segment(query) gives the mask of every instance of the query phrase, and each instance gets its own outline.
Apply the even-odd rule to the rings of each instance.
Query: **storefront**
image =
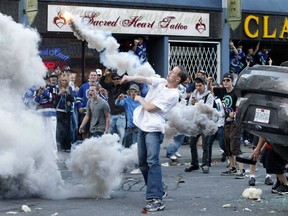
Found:
[[[103,65],[100,63],[99,54],[96,50],[88,49],[87,44],[83,41],[77,40],[66,23],[60,11],[66,10],[80,15],[90,19],[90,24],[96,28],[105,31],[111,32],[120,45],[119,50],[125,52],[130,51],[134,38],[140,35],[149,38],[148,45],[148,61],[157,73],[164,76],[172,66],[178,64],[188,68],[192,76],[199,69],[203,69],[209,72],[211,75],[216,77],[220,72],[220,50],[219,46],[221,39],[221,2],[215,4],[215,1],[205,0],[203,2],[193,1],[182,1],[178,3],[174,1],[157,1],[147,4],[146,1],[120,1],[116,3],[113,1],[99,1],[99,4],[94,1],[73,1],[65,2],[45,0],[38,0],[38,13],[32,26],[38,30],[42,38],[40,46],[40,54],[46,66],[51,69],[58,65],[62,66],[68,65],[78,73],[78,83],[85,81],[88,71],[97,68],[103,69]]]
[[[273,61],[273,65],[279,65],[283,62],[288,60],[287,46],[288,38],[288,16],[283,14],[279,13],[279,15],[272,15],[269,13],[261,13],[244,13],[242,16],[242,23],[235,31],[230,33],[232,39],[237,46],[238,41],[243,45],[243,49],[246,53],[249,48],[255,48],[258,42],[260,42],[260,49],[265,46],[269,52],[269,56]]]

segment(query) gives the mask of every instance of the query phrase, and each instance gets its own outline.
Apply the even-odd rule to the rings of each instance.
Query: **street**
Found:
[[[233,176],[221,176],[220,173],[226,170],[227,162],[221,164],[220,159],[221,153],[217,143],[214,143],[213,150],[213,163],[209,174],[203,174],[202,169],[188,173],[184,172],[190,161],[189,145],[182,145],[179,152],[183,155],[178,159],[178,163],[173,166],[167,166],[170,159],[165,158],[165,150],[161,149],[161,158],[163,178],[168,196],[164,199],[166,208],[162,211],[148,214],[171,216],[178,215],[219,215],[223,216],[240,215],[275,215],[280,216],[288,215],[288,196],[276,195],[271,193],[271,186],[264,185],[265,173],[261,163],[257,165],[258,169],[256,173],[256,188],[260,188],[263,192],[261,200],[249,200],[242,197],[242,193],[248,186],[248,177],[241,179],[237,179]],[[140,212],[145,204],[145,188],[142,176],[141,174],[133,175],[129,173],[132,169],[134,165],[130,165],[126,173],[123,174],[123,180],[120,187],[112,192],[110,199],[101,199],[79,198],[63,200],[48,200],[36,198],[0,200],[0,215],[7,215],[14,214],[18,215],[57,216],[74,216],[103,215],[115,216],[123,215],[127,216],[144,215]],[[59,156],[63,161],[58,165],[63,178],[68,183],[74,183],[71,174],[63,163],[69,154],[65,153],[59,152]],[[20,210],[22,205],[27,205],[32,211],[26,213]],[[245,155],[249,155],[250,148],[243,146],[242,149]],[[201,147],[198,147],[198,154],[201,155]],[[231,204],[226,209],[222,206],[227,204]],[[246,170],[249,171],[247,165],[245,165]],[[276,176],[272,176],[274,181]]]

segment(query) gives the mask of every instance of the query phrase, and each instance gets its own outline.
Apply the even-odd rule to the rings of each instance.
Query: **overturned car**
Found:
[[[238,97],[238,111],[236,117],[236,122],[242,126],[246,130],[255,135],[261,136],[265,138],[282,157],[288,161],[288,67],[276,66],[268,66],[256,65],[256,66],[244,69],[241,73],[236,83],[235,90]]]

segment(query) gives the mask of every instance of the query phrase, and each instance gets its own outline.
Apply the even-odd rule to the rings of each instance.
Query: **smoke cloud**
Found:
[[[40,38],[38,34],[34,29],[26,28],[12,20],[12,18],[0,13],[0,68],[0,129],[0,199],[13,198],[21,198],[34,196],[52,199],[60,199],[76,197],[109,197],[112,189],[118,187],[121,179],[122,169],[129,160],[135,159],[136,153],[136,148],[126,149],[122,149],[117,142],[117,137],[110,135],[106,135],[99,139],[89,139],[72,151],[68,166],[73,173],[73,184],[63,180],[57,165],[57,157],[53,152],[53,148],[51,139],[45,131],[42,117],[35,112],[26,108],[23,103],[22,96],[26,90],[32,86],[43,86],[45,83],[43,79],[46,73],[46,69],[41,59],[38,54],[38,46],[40,42]]]
[[[45,83],[43,79],[46,73],[46,69],[38,54],[38,45],[40,41],[40,37],[35,30],[29,28],[25,28],[20,24],[15,23],[11,18],[0,13],[0,69],[1,67],[0,76],[0,135],[1,139],[0,144],[0,198],[5,198],[35,196],[52,197],[57,188],[63,184],[62,180],[55,161],[55,157],[52,152],[52,147],[46,134],[43,125],[41,117],[37,115],[32,111],[26,110],[23,104],[22,96],[26,89],[34,85],[41,86]]]
[[[136,160],[136,144],[130,149],[123,149],[117,142],[118,136],[105,135],[98,139],[94,138],[86,140],[72,151],[67,164],[68,169],[72,171],[73,183],[64,182],[58,169],[51,140],[51,138],[46,135],[42,117],[33,111],[26,109],[23,104],[22,97],[26,89],[32,86],[43,86],[46,69],[38,54],[38,46],[40,42],[40,38],[37,32],[30,28],[25,28],[21,25],[14,22],[11,18],[0,13],[0,69],[0,128],[0,134],[1,138],[0,145],[0,198],[19,198],[33,196],[54,199],[61,199],[75,197],[110,197],[111,191],[120,185],[122,168],[130,161]],[[149,63],[141,64],[138,58],[134,54],[118,52],[119,44],[109,33],[95,31],[84,25],[81,19],[73,18],[71,25],[76,37],[87,41],[89,47],[101,52],[100,58],[104,66],[115,69],[120,76],[126,72],[131,75],[157,76]],[[203,104],[199,103],[193,107],[187,107],[180,104],[169,113],[165,136],[167,140],[178,134],[194,135],[202,130],[208,134],[216,131],[216,125],[213,120],[218,115],[215,111]]]
[[[205,135],[211,135],[216,133],[218,129],[217,120],[221,115],[217,110],[207,105],[202,101],[200,101],[193,106],[187,106],[183,103],[179,103],[168,113],[167,118],[168,120],[165,126],[165,131],[163,145],[167,145],[171,143],[174,136],[181,134],[184,134],[188,136],[195,136],[201,133]]]
[[[78,16],[72,16],[70,23],[71,28],[77,38],[81,40],[86,40],[89,48],[94,49],[101,53],[100,58],[102,64],[109,68],[117,69],[117,74],[122,75],[126,72],[130,75],[157,76],[151,66],[148,62],[142,65],[141,64],[137,56],[130,52],[123,53],[118,51],[119,45],[116,40],[111,34],[100,31],[87,25],[86,20]],[[214,134],[218,130],[217,119],[220,115],[216,110],[200,102],[195,106],[185,106],[180,103],[173,109],[172,109],[168,115],[168,121],[165,128],[164,140],[163,144],[169,144],[172,140],[172,138],[178,134],[185,134],[188,136],[194,136],[202,132],[206,135]]]
[[[112,191],[120,185],[121,179],[121,173],[123,170],[124,165],[137,160],[137,149],[135,144],[130,148],[125,148],[118,142],[119,138],[117,135],[106,134],[99,138],[93,138],[85,140],[82,144],[78,146],[76,150],[72,151],[70,159],[67,163],[68,168],[72,171],[74,179],[78,182],[77,186],[73,188],[72,196],[76,197],[80,194],[85,197],[96,197],[109,198]]]
[[[80,40],[86,40],[88,47],[92,49],[96,49],[100,54],[100,61],[105,67],[113,69],[117,69],[117,74],[122,75],[125,73],[132,76],[134,75],[151,76],[157,76],[154,70],[148,62],[142,64],[137,56],[132,52],[119,52],[119,48],[120,46],[114,37],[110,33],[101,31],[96,29],[92,29],[89,25],[86,25],[86,20],[76,15],[71,15],[72,18],[70,22],[71,29],[72,29],[75,36]]]

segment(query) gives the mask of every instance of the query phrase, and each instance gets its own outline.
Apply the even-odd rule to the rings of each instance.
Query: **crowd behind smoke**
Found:
[[[36,31],[32,29],[23,27],[22,25],[15,22],[11,18],[0,13],[0,68],[1,66],[0,75],[0,135],[1,139],[0,144],[0,198],[21,197],[42,195],[44,197],[53,197],[58,187],[63,184],[58,168],[55,162],[53,153],[49,143],[49,139],[45,134],[45,129],[39,116],[32,112],[25,109],[21,98],[26,89],[34,85],[41,86],[44,84],[43,78],[46,72],[46,68],[38,54],[38,45],[40,41],[40,37]]]
[[[83,19],[79,16],[75,16],[71,15],[70,25],[76,37],[81,40],[86,40],[89,48],[94,49],[101,53],[100,58],[101,63],[108,68],[117,69],[117,72],[120,76],[126,73],[131,76],[136,75],[140,75],[149,77],[152,76],[156,76],[155,72],[148,62],[142,64],[137,56],[130,52],[119,52],[119,45],[114,37],[110,34],[93,28],[85,23],[85,19]],[[164,144],[169,144],[172,140],[172,138],[178,134],[185,134],[188,136],[194,136],[202,132],[206,135],[214,134],[218,128],[217,124],[215,123],[220,115],[215,109],[211,108],[207,105],[200,103],[196,107],[188,106],[182,106],[179,102],[178,106],[171,110],[167,117],[168,121],[165,131]]]
[[[46,69],[38,53],[38,46],[40,42],[40,37],[36,31],[16,23],[11,18],[0,13],[0,69],[0,127],[1,145],[0,158],[0,198],[9,198],[33,196],[56,199],[75,197],[109,197],[113,189],[119,186],[123,167],[130,161],[135,159],[137,154],[135,145],[130,149],[123,149],[119,144],[116,136],[105,135],[98,139],[94,138],[86,140],[72,152],[67,164],[75,180],[74,184],[65,184],[58,169],[55,156],[52,150],[50,139],[45,133],[45,129],[40,116],[32,111],[25,109],[21,98],[25,90],[33,86],[43,86]],[[100,58],[103,65],[109,68],[116,69],[118,74],[122,75],[126,72],[131,75],[157,76],[149,63],[141,64],[138,57],[129,52],[118,52],[119,44],[111,34],[88,28],[79,17],[73,17],[72,28],[79,39],[87,41],[89,48],[93,48],[100,52]],[[169,113],[166,128],[166,140],[178,134],[194,135],[203,129],[207,134],[216,132],[216,125],[213,121],[218,113],[202,103],[194,107],[176,107]]]
[[[68,184],[64,182],[58,169],[56,158],[53,152],[50,138],[46,135],[44,125],[40,116],[33,111],[26,109],[22,100],[22,96],[26,90],[32,86],[43,86],[45,82],[43,79],[46,73],[46,69],[41,59],[38,54],[38,46],[40,42],[40,38],[37,32],[30,28],[26,28],[12,20],[12,18],[0,13],[0,65],[1,69],[0,74],[0,138],[0,198],[20,198],[32,196],[36,196],[53,199],[60,199],[74,197],[109,197],[112,189],[119,186],[122,169],[128,161],[136,156],[136,151],[135,147],[128,150],[123,150],[117,142],[115,137],[107,135],[100,139],[93,139],[87,140],[72,153],[69,162],[69,167],[78,181],[73,184]]]

